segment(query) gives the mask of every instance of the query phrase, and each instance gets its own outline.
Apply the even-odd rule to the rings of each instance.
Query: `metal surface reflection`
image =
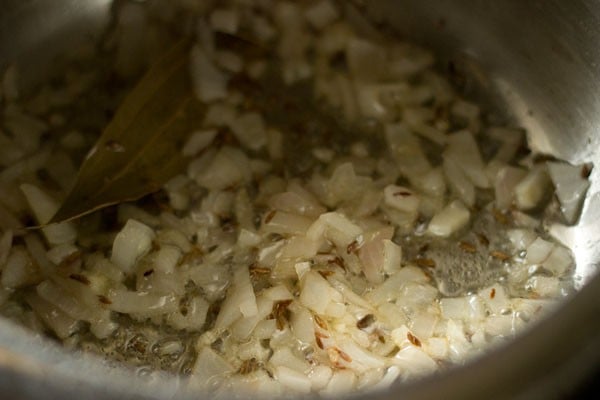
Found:
[[[600,257],[600,183],[600,52],[597,45],[600,34],[600,4],[589,0],[536,2],[515,0],[498,1],[460,0],[449,2],[410,0],[395,1],[373,0],[361,12],[388,24],[401,34],[436,49],[447,60],[460,60],[485,73],[480,82],[496,93],[494,106],[501,110],[517,124],[529,130],[530,145],[536,150],[557,155],[574,163],[593,161],[592,183],[579,225],[572,227],[553,226],[552,231],[574,250],[578,267],[576,272],[584,288],[554,315],[509,345],[463,368],[369,397],[385,399],[401,397],[406,399],[445,398],[500,398],[519,395],[525,398],[552,398],[578,382],[600,357],[600,277],[594,278]],[[153,384],[120,370],[112,370],[95,358],[75,356],[45,339],[28,334],[24,329],[0,319],[0,389],[6,398],[86,399],[145,398],[170,398],[184,395],[179,381],[158,376]],[[0,15],[0,67],[9,62],[17,61],[27,82],[39,80],[52,66],[51,60],[82,37],[98,34],[109,13],[110,0],[11,0],[3,2],[3,11]]]

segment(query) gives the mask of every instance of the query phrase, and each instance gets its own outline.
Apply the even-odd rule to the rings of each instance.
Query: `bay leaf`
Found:
[[[80,168],[75,184],[50,223],[73,219],[107,206],[136,199],[160,189],[165,182],[184,169],[188,161],[181,154],[181,149],[189,133],[200,125],[203,114],[202,104],[194,97],[189,69],[189,41],[181,40],[151,67],[125,99],[95,145],[89,153]]]

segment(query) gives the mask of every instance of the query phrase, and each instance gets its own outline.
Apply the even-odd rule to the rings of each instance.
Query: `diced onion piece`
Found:
[[[483,299],[491,313],[496,314],[501,314],[505,310],[510,309],[510,300],[506,291],[504,287],[499,284],[494,285],[483,289],[478,292],[479,297]]]
[[[415,176],[415,185],[418,180],[417,178],[431,170],[431,166],[421,147],[419,139],[409,129],[405,124],[386,124],[384,130],[386,141],[391,150],[403,173],[410,178]]]
[[[463,360],[471,349],[471,345],[468,341],[464,329],[463,324],[459,321],[457,321],[450,319],[447,323],[446,335],[448,340],[449,346],[449,350],[450,358],[455,361]]]
[[[333,173],[327,184],[328,193],[328,205],[334,206],[338,204],[354,200],[362,194],[369,183],[371,179],[357,176],[352,163],[343,163],[336,168]]]
[[[237,185],[242,182],[247,182],[251,180],[251,171],[249,161],[246,155],[238,149],[226,146],[222,148],[214,157],[204,171],[194,178],[199,185],[207,188],[211,190],[222,190]]]
[[[383,241],[383,251],[384,255],[383,260],[383,271],[388,274],[396,273],[401,268],[402,256],[402,248],[391,240],[385,239]]]
[[[331,24],[339,18],[339,13],[335,6],[331,2],[330,0],[322,0],[307,8],[304,14],[306,19],[313,28],[320,30],[325,28]]]
[[[337,246],[341,248],[346,249],[349,244],[358,239],[359,235],[363,233],[362,229],[347,218],[344,214],[337,212],[330,212],[321,215],[310,227],[306,233],[306,235],[310,240],[319,241],[324,238],[330,240]]]
[[[247,248],[258,246],[262,240],[262,237],[256,233],[242,228],[239,233],[237,243],[240,247]]]
[[[108,319],[110,314],[108,310],[103,309],[99,307],[94,308],[88,307],[70,295],[70,293],[63,288],[53,282],[46,280],[37,285],[36,290],[37,294],[42,298],[60,309],[74,319],[86,321],[93,323],[97,323],[103,320]]]
[[[381,94],[381,87],[378,85],[360,82],[356,82],[355,85],[356,98],[358,107],[362,116],[368,118],[387,119],[390,112],[389,108],[382,102]]]
[[[440,360],[445,359],[448,355],[448,343],[447,339],[443,338],[435,337],[431,337],[423,343],[423,347],[425,351],[429,354],[429,356],[435,359]]]
[[[39,278],[39,273],[35,267],[29,255],[22,246],[15,246],[10,253],[2,270],[0,281],[5,288],[16,288],[36,282]]]
[[[470,216],[470,212],[459,200],[455,200],[434,216],[430,222],[427,229],[430,234],[442,237],[447,237],[459,230],[469,222]]]
[[[253,332],[252,331],[252,336],[258,339],[270,339],[274,334],[277,330],[277,323],[275,319],[270,319],[264,320],[258,322]]]
[[[535,299],[515,298],[512,302],[513,310],[518,313],[519,317],[525,321],[528,321],[543,314],[552,309],[556,302],[546,299]]]
[[[356,377],[355,373],[350,370],[339,370],[334,373],[326,387],[319,393],[326,397],[332,397],[339,396],[345,393],[350,393],[354,388],[356,384]]]
[[[401,248],[389,240],[393,235],[393,229],[383,229],[366,235],[364,244],[359,248],[358,256],[362,263],[363,270],[366,278],[371,282],[380,284],[383,280],[383,271],[393,271],[399,269],[401,260]]]
[[[288,300],[292,300],[295,298],[286,286],[282,284],[271,287],[262,291],[262,295],[271,300],[275,302],[278,301]]]
[[[492,127],[487,130],[487,134],[492,138],[498,140],[502,143],[499,149],[494,156],[494,160],[503,163],[508,163],[513,159],[523,142],[524,136],[523,130],[503,127]]]
[[[417,212],[419,207],[419,196],[411,190],[402,186],[392,185],[387,185],[384,190],[384,203],[389,206],[404,213],[413,214]]]
[[[130,219],[116,236],[112,248],[111,261],[126,273],[132,272],[134,266],[139,258],[150,251],[155,234],[151,228],[135,220]]]
[[[180,330],[186,330],[192,332],[197,332],[201,331],[205,323],[207,314],[209,309],[209,303],[201,297],[197,296],[187,303],[186,312],[184,316],[179,310],[168,315],[166,319],[168,324],[174,328]]]
[[[428,276],[419,267],[407,266],[402,268],[396,273],[391,276],[380,285],[365,295],[366,299],[376,306],[380,305],[385,302],[395,300],[401,293],[403,287],[410,283],[427,283],[429,280]]]
[[[463,171],[455,161],[449,157],[444,156],[443,167],[444,173],[451,189],[467,206],[472,207],[475,203],[475,189],[472,183],[466,176]]]
[[[507,235],[511,243],[516,250],[524,250],[537,238],[536,233],[529,229],[524,229],[511,229],[507,231]]]
[[[41,298],[40,296],[33,292],[27,294],[26,298],[27,304],[29,304],[34,311],[55,334],[61,339],[65,339],[72,335],[80,326],[79,321],[71,317],[55,306]]]
[[[56,265],[58,265],[64,260],[70,256],[78,252],[79,250],[75,245],[69,244],[64,244],[62,245],[56,246],[47,251],[46,256],[49,261]],[[2,263],[1,258],[0,260],[0,266]]]
[[[183,155],[188,157],[197,155],[199,153],[211,144],[217,134],[217,129],[208,129],[194,132],[183,147],[182,152]]]
[[[337,300],[341,299],[341,294],[334,289],[321,275],[313,271],[305,273],[302,283],[302,289],[299,298],[300,303],[318,314],[325,314],[329,304]]]
[[[288,239],[286,245],[282,248],[280,257],[284,258],[309,259],[315,256],[319,249],[319,243],[309,239],[304,236],[293,236],[292,238]]]
[[[350,361],[344,360],[351,368],[359,373],[364,372],[370,369],[381,368],[385,366],[385,361],[380,357],[362,348],[353,341],[346,339],[338,340],[338,347],[352,360]]]
[[[448,146],[445,154],[449,157],[461,168],[463,172],[476,187],[485,188],[491,187],[485,172],[485,166],[482,160],[479,148],[472,134],[468,130],[463,130],[448,136]]]
[[[114,311],[127,314],[137,313],[149,316],[167,314],[175,311],[178,305],[177,298],[172,294],[158,295],[153,293],[122,290],[109,290],[108,297],[111,303],[108,307]]]
[[[392,362],[403,370],[404,370],[407,375],[421,375],[428,372],[434,371],[437,367],[437,363],[428,355],[418,347],[409,345],[401,349],[394,357]]]
[[[192,379],[201,385],[208,386],[215,383],[215,378],[220,378],[225,379],[227,375],[234,371],[234,368],[222,357],[209,347],[203,347],[200,351],[196,360],[192,373]]]
[[[268,204],[273,209],[306,216],[315,217],[319,216],[321,214],[326,212],[326,209],[315,200],[301,195],[296,192],[288,191],[287,192],[279,193],[270,198]]]
[[[484,326],[485,334],[496,337],[499,336],[506,337],[514,334],[515,322],[513,315],[492,315],[486,319]]]
[[[35,186],[30,184],[22,184],[20,187],[25,196],[28,204],[36,216],[38,223],[43,224],[49,222],[59,208],[59,203],[42,190]],[[77,233],[74,226],[71,222],[63,222],[42,227],[43,234],[51,245],[57,245],[65,243],[72,243],[76,240]]]
[[[432,122],[434,115],[431,109],[423,107],[405,107],[402,112],[402,120],[417,134],[428,140],[441,146],[447,143],[447,135],[443,132],[432,125]]]
[[[313,368],[312,368],[308,376],[311,382],[311,386],[313,391],[317,391],[323,389],[327,385],[333,374],[333,372],[331,368],[325,365],[317,365]]]
[[[516,210],[512,210],[511,215],[515,226],[518,227],[531,229],[535,229],[539,227],[541,223],[540,220],[524,212]]]
[[[223,99],[227,96],[227,75],[217,68],[209,57],[205,50],[196,44],[191,51],[191,60],[190,67],[194,91],[196,96],[203,102],[211,102],[216,100]]]
[[[227,296],[222,305],[216,320],[215,325],[215,329],[222,329],[227,327],[242,316],[247,317],[255,316],[258,312],[258,308],[250,277],[249,272],[247,267],[239,266],[234,273],[232,285],[228,291]]]
[[[549,188],[550,180],[546,171],[544,168],[538,166],[533,168],[515,187],[515,205],[521,210],[529,210],[537,207],[544,198]]]
[[[548,257],[554,248],[554,244],[539,237],[527,247],[527,253],[525,258],[525,262],[529,264],[539,264],[545,261]]]
[[[531,288],[534,292],[543,297],[557,297],[560,293],[560,283],[558,278],[554,277],[534,276],[528,281],[527,286]]]
[[[305,374],[309,370],[310,366],[305,360],[300,358],[293,353],[290,347],[284,346],[275,349],[269,361],[272,365],[277,366],[285,366],[299,373]]]
[[[275,368],[275,378],[283,385],[294,392],[299,393],[309,393],[311,389],[311,382],[308,377],[304,374],[293,370],[285,366],[282,365]]]
[[[242,341],[247,339],[255,328],[259,321],[267,317],[272,312],[274,301],[266,296],[262,295],[256,299],[257,311],[255,315],[240,318],[232,324],[230,330],[233,336],[238,340]]]
[[[311,219],[303,216],[280,211],[272,211],[266,215],[260,230],[267,232],[276,233],[284,235],[301,235],[307,233],[313,223]],[[311,236],[309,239],[313,239]]]
[[[294,334],[297,339],[304,343],[309,344],[313,343],[315,338],[314,321],[311,313],[306,309],[302,307],[298,307],[299,309],[293,312],[292,317],[290,323],[291,328]]]
[[[166,273],[173,273],[175,270],[176,265],[177,265],[182,257],[182,253],[180,248],[176,246],[170,245],[163,245],[160,249],[156,254],[155,258],[154,263],[156,270]]]
[[[556,195],[561,205],[561,210],[565,218],[569,224],[575,223],[578,217],[590,183],[586,178],[582,177],[581,170],[582,166],[573,166],[565,163],[549,162],[547,164],[549,174],[554,185]]]
[[[267,135],[263,118],[258,112],[247,112],[235,119],[231,126],[232,131],[233,133],[243,146],[252,150],[259,150],[267,144]]]
[[[506,166],[499,169],[494,183],[496,207],[501,210],[507,209],[511,206],[516,185],[526,176],[527,172],[521,168],[509,166]]]
[[[547,259],[543,263],[544,267],[549,270],[557,276],[563,275],[574,263],[574,261],[568,249],[557,244],[552,250],[550,254]]]
[[[419,179],[415,179],[413,184],[419,188],[422,192],[426,193],[431,196],[435,197],[444,195],[446,191],[446,184],[443,173],[441,168],[434,168],[419,177]]]
[[[440,299],[440,307],[443,317],[447,319],[463,320],[467,320],[469,317],[468,297],[458,297],[456,298],[444,298]]]

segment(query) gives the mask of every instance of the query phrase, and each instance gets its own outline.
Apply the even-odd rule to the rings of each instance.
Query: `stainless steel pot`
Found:
[[[597,44],[600,37],[600,3],[589,0],[504,1],[460,0],[445,2],[413,0],[363,0],[359,14],[386,25],[402,35],[434,48],[463,75],[467,77],[473,97],[482,89],[494,94],[494,106],[519,125],[528,128],[530,147],[575,163],[593,162],[592,183],[579,224],[571,228],[556,228],[557,235],[573,249],[577,263],[576,279],[581,291],[569,299],[552,315],[509,344],[465,366],[384,392],[362,396],[375,399],[402,399],[537,398],[550,399],[569,395],[600,369],[600,275],[595,277],[600,255],[600,174],[600,51]],[[76,399],[155,398],[190,397],[176,380],[157,375],[142,377],[109,366],[92,357],[74,356],[48,340],[34,335],[0,318],[0,397],[9,399]],[[20,63],[24,84],[37,82],[53,68],[53,59],[84,35],[98,35],[108,18],[111,0],[4,0],[0,17],[0,67],[14,61]]]

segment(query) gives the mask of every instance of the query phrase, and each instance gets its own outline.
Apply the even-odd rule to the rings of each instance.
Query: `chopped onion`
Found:
[[[246,317],[250,317],[254,316],[258,313],[258,309],[255,296],[250,279],[248,268],[239,266],[234,273],[232,286],[229,290],[226,298],[221,307],[219,314],[215,323],[215,328],[220,329],[225,328],[242,316]]]
[[[111,302],[109,306],[112,310],[126,314],[135,313],[142,314],[146,316],[160,315],[174,312],[178,306],[177,298],[172,294],[166,294],[162,295],[156,294],[151,294],[147,292],[142,292],[122,290],[110,290],[107,296]]]
[[[111,261],[126,273],[132,272],[136,261],[142,256],[149,252],[152,246],[152,241],[156,235],[152,229],[138,221],[131,219],[125,225],[115,238],[112,249]]]
[[[66,339],[79,329],[80,325],[79,321],[69,316],[58,308],[43,299],[35,293],[29,293],[26,298],[27,304],[29,304],[36,313],[53,332],[61,339]]]
[[[194,132],[189,138],[183,148],[182,153],[185,156],[195,156],[203,150],[212,143],[217,134],[217,129],[208,129]]]
[[[565,218],[569,224],[575,223],[579,214],[587,191],[591,183],[581,174],[582,166],[573,166],[565,163],[549,162],[547,164],[549,174],[555,187],[555,193],[561,204],[561,210]]]
[[[297,393],[309,393],[311,389],[311,382],[307,376],[303,373],[296,371],[283,365],[278,365],[275,370],[275,376],[277,380],[287,388]]]
[[[9,254],[2,270],[0,281],[5,288],[16,288],[34,283],[39,280],[38,273],[39,273],[33,264],[31,259],[25,249],[20,246],[15,246]]]
[[[537,207],[544,198],[547,192],[550,182],[548,175],[544,167],[535,167],[517,184],[514,190],[515,196],[515,205],[521,210],[529,210]]]
[[[552,272],[556,276],[560,276],[564,274],[573,264],[573,259],[568,249],[557,244],[552,250],[549,255],[543,263],[544,267]]]
[[[554,244],[543,239],[539,237],[531,243],[527,248],[527,253],[525,257],[525,262],[529,264],[539,264],[545,261],[548,257],[554,248]]]
[[[331,397],[338,396],[344,393],[350,393],[356,385],[356,376],[353,371],[347,370],[341,370],[334,372],[325,389],[321,390],[320,394],[326,397]]]
[[[227,97],[227,76],[215,66],[204,49],[199,46],[194,46],[191,51],[191,61],[190,68],[195,94],[202,102],[210,102]]]
[[[308,232],[311,228],[313,223],[312,219],[299,215],[278,211],[273,211],[267,214],[266,215],[261,228],[264,232],[276,233],[284,235],[290,235],[294,234],[296,235],[307,234],[307,236],[310,240],[314,240],[313,237],[308,236]]]
[[[267,135],[264,122],[262,116],[255,112],[249,112],[242,114],[235,119],[231,125],[232,132],[240,142],[244,146],[252,150],[259,150],[267,144]]]
[[[472,207],[475,203],[475,189],[473,185],[456,162],[452,159],[445,156],[443,163],[443,170],[449,185],[452,190],[467,206]]]
[[[405,187],[394,185],[388,185],[384,190],[384,203],[389,206],[404,213],[413,214],[417,212],[419,207],[419,196],[411,190]]]
[[[494,185],[496,200],[496,207],[501,210],[508,209],[511,205],[513,201],[514,192],[517,185],[526,175],[526,171],[520,168],[508,166],[506,166],[499,169],[497,173]]]
[[[526,229],[511,229],[507,231],[507,235],[511,243],[516,250],[523,250],[527,248],[537,238],[536,234],[532,230]]]
[[[445,153],[448,157],[452,158],[455,163],[461,168],[463,172],[476,187],[484,188],[488,188],[490,184],[485,173],[485,167],[477,144],[472,134],[468,130],[463,130],[448,136],[448,146]]]
[[[464,227],[469,222],[470,216],[470,212],[459,200],[455,200],[435,215],[434,215],[429,224],[427,229],[429,233],[436,236],[447,237]]]
[[[249,159],[240,150],[225,146],[214,157],[204,171],[195,177],[197,183],[202,186],[214,190],[222,190],[236,185],[242,182],[250,181],[251,177],[250,172]]]
[[[203,347],[200,351],[196,360],[192,373],[193,380],[206,388],[215,383],[215,378],[225,379],[226,375],[234,371],[233,367],[224,359],[213,350],[208,347]]]
[[[320,275],[316,272],[310,271],[305,274],[302,283],[302,289],[298,300],[305,306],[318,314],[324,314],[326,311],[330,303],[340,299],[341,295]]]

